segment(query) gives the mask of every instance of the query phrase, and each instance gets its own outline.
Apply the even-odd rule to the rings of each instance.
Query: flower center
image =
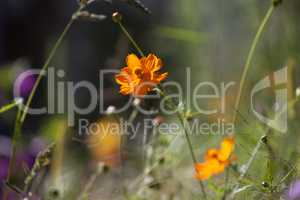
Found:
[[[150,78],[150,77],[149,73],[147,73],[141,69],[137,69],[136,68],[135,73],[139,79],[145,80],[149,80]]]
[[[143,74],[143,71],[141,69],[137,69],[136,68],[135,73],[139,78],[142,78]]]

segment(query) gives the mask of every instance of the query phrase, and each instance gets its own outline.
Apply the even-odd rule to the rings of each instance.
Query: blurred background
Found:
[[[118,27],[111,19],[112,12],[118,11],[123,14],[123,23],[135,39],[146,53],[154,53],[163,59],[164,65],[163,71],[169,71],[169,80],[175,80],[186,86],[186,69],[191,68],[191,88],[201,81],[210,81],[217,84],[239,81],[250,46],[258,27],[270,4],[270,0],[234,0],[230,1],[210,0],[141,0],[152,12],[151,16],[121,0],[105,1],[99,0],[87,7],[90,12],[106,15],[107,19],[100,22],[76,21],[57,52],[51,66],[65,71],[65,76],[58,81],[71,81],[75,83],[85,80],[99,86],[99,69],[119,69],[125,66],[125,58],[131,52],[137,53]],[[134,179],[144,170],[147,155],[146,144],[150,137],[146,133],[142,133],[122,146],[120,135],[105,138],[95,145],[87,145],[86,142],[98,140],[104,132],[100,130],[98,136],[81,136],[77,127],[67,127],[66,115],[61,114],[28,116],[24,125],[17,160],[19,168],[15,170],[15,183],[21,183],[26,173],[26,169],[30,169],[38,152],[54,141],[59,146],[54,153],[56,159],[47,173],[52,175],[42,185],[43,190],[35,190],[38,195],[50,196],[59,192],[73,199],[94,172],[100,160],[112,167],[112,173],[97,180],[96,187],[91,190],[92,199],[113,199],[122,196],[124,183],[129,180]],[[59,35],[77,6],[76,0],[61,1],[57,0],[42,1],[38,0],[0,0],[0,107],[13,101],[13,87],[17,76],[30,69],[40,69]],[[239,147],[238,153],[241,164],[246,161],[255,143],[260,136],[262,127],[249,110],[250,101],[249,92],[253,85],[270,73],[287,66],[289,67],[289,101],[295,98],[294,92],[299,84],[300,39],[299,0],[285,1],[274,13],[259,44],[249,73],[240,111],[247,122],[240,122],[236,128]],[[0,115],[0,181],[6,177],[14,122],[16,111],[13,110]],[[163,190],[172,194],[171,188],[180,188],[186,185],[190,190],[195,183],[191,179],[191,165],[186,172],[186,163],[190,162],[188,151],[179,138],[171,150],[173,157],[170,166],[175,166],[182,175],[181,183],[176,186],[172,185]],[[289,125],[289,136],[274,134],[274,146],[290,144],[291,148],[279,148],[278,156],[297,164],[298,150],[298,125],[292,121]],[[118,87],[112,75],[104,80],[104,107],[112,106],[120,107],[128,99],[118,93]],[[213,122],[220,118],[230,120],[234,112],[233,107],[237,89],[237,83],[226,95],[226,115],[220,114],[201,118],[201,121]],[[192,138],[198,155],[202,154],[208,146],[217,145],[222,136],[206,135]],[[47,82],[44,78],[33,101],[34,108],[47,104]],[[114,117],[101,116],[97,108],[93,113],[83,116],[76,116],[77,119],[83,118],[102,124],[118,122]],[[272,108],[274,87],[260,98],[258,107],[267,114]],[[74,97],[78,107],[85,107],[89,102],[87,90],[79,90]],[[36,78],[32,76],[22,86],[22,97],[27,98]],[[221,104],[217,99],[199,103],[206,108]],[[299,119],[299,108],[294,106],[289,117],[293,121]],[[138,115],[136,121],[157,117]],[[170,142],[170,138],[160,138],[163,144]],[[265,175],[261,172],[253,175],[259,179]],[[260,159],[265,160],[266,149],[261,155]],[[128,118],[130,111],[119,117]],[[180,180],[180,175],[173,175],[173,179]],[[285,174],[288,168],[277,173]],[[258,170],[262,165],[258,162],[256,166]],[[163,199],[161,196],[153,199]],[[165,120],[174,120],[166,117]]]

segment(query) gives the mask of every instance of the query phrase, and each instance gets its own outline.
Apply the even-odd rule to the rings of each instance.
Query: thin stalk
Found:
[[[130,41],[134,46],[138,52],[139,52],[140,56],[144,57],[145,55],[139,46],[132,37],[129,33],[125,27],[120,20],[118,23],[121,29],[125,35]]]
[[[145,55],[137,43],[130,34],[122,23],[120,19],[117,23],[120,27],[122,31],[128,39],[133,45],[138,52],[139,52],[140,56],[144,57]],[[131,124],[133,123],[137,116],[139,112],[139,111],[136,105],[135,106],[134,104],[133,109],[129,117],[128,123]],[[127,141],[126,134],[121,138],[121,149],[123,149]],[[127,199],[129,198],[127,193],[125,191],[124,195],[125,199]]]
[[[122,23],[120,19],[118,22],[117,20],[117,23],[120,27],[122,31],[130,42],[131,42],[137,51],[139,52],[140,56],[144,57],[145,55],[137,43],[130,34],[127,30],[125,26]],[[139,112],[137,108],[137,106],[134,106],[132,111],[129,117],[128,123],[131,124],[133,123]],[[123,138],[121,144],[122,148],[125,145],[126,139],[127,138]]]
[[[222,200],[226,200],[226,197],[228,193],[228,189],[229,175],[229,169],[227,168],[225,172],[225,180],[224,187],[225,189],[222,196]]]
[[[253,149],[250,157],[246,164],[243,167],[243,169],[241,173],[238,178],[238,182],[233,189],[229,199],[233,199],[235,195],[237,190],[239,190],[239,184],[241,181],[245,176],[250,168],[258,153],[263,143],[262,142],[262,138],[266,136],[268,133],[270,129],[268,127],[264,135],[261,137],[259,139],[254,149]]]
[[[179,111],[178,110],[176,114],[178,119],[179,119],[182,126],[184,130],[184,132],[187,142],[190,153],[191,156],[193,161],[194,165],[198,162],[196,158],[195,153],[194,153],[191,140],[189,136],[189,129],[187,128],[188,120],[187,122],[187,117],[184,115]],[[203,197],[206,200],[207,198],[207,196],[203,182],[200,180],[198,181],[200,186]],[[161,95],[165,97],[166,95],[164,89],[160,87],[157,88],[160,94]],[[176,109],[177,107],[174,102],[170,99],[169,100],[170,106],[172,109]]]
[[[181,123],[184,128],[184,130],[188,145],[190,152],[191,155],[194,163],[195,165],[197,162],[197,160],[193,150],[191,141],[189,135],[186,125],[186,120],[179,112],[178,114],[178,118],[179,118]],[[126,36],[131,42],[142,57],[144,57],[145,56],[142,50],[141,49],[126,29],[121,22],[122,21],[119,21],[117,22],[122,30]],[[204,199],[207,199],[207,197],[204,186],[202,181],[200,180],[199,182],[203,196]],[[134,111],[132,112],[133,116],[135,116]],[[165,92],[161,91],[162,94],[165,94],[163,93]],[[173,105],[173,102],[172,103]]]
[[[69,21],[65,27],[63,31],[54,45],[54,46],[51,51],[50,54],[42,67],[42,70],[37,79],[29,96],[27,101],[23,112],[20,120],[21,122],[22,123],[23,123],[28,113],[29,106],[30,106],[37,89],[43,77],[43,72],[47,70],[52,60],[56,53],[58,48],[61,44],[65,37],[68,32],[76,19],[76,18],[72,16]],[[84,7],[85,6],[80,6],[76,12],[75,13],[75,14],[81,11]]]
[[[11,150],[9,166],[8,171],[8,173],[6,181],[9,183],[10,183],[10,180],[13,169],[15,163],[16,157],[16,148],[17,144],[19,141],[19,139],[21,131],[21,124],[20,122],[21,110],[19,107],[16,118],[14,131],[13,133],[12,146]]]
[[[183,126],[185,135],[189,149],[192,159],[195,165],[197,162],[197,160],[194,152],[193,149],[190,137],[189,136],[189,132],[186,125],[187,121],[186,123],[186,120],[179,114],[177,115],[179,119],[182,126]]]
[[[135,106],[133,106],[133,108],[132,112],[131,112],[129,117],[128,122],[129,125],[133,124],[133,123],[137,116],[139,112],[138,108]],[[121,150],[124,149],[127,142],[127,134],[128,136],[127,132],[126,134],[121,135],[121,139],[120,148]],[[121,154],[121,160],[123,157],[123,155],[121,151],[120,156]],[[126,129],[125,131],[127,131]]]
[[[19,141],[19,138],[21,134],[21,122],[20,124],[21,109],[22,108],[18,107],[17,115],[16,117],[14,129],[12,143],[11,149],[10,158],[9,164],[7,177],[6,179],[6,183],[10,184],[10,181],[14,166],[15,166],[16,156],[16,148]],[[6,190],[3,193],[3,200],[6,200],[8,196],[7,197],[8,193]]]
[[[245,67],[243,71],[241,79],[237,97],[235,105],[235,110],[238,111],[239,109],[242,92],[244,87],[248,72],[250,68],[252,61],[258,42],[259,42],[263,32],[264,32],[265,28],[273,13],[278,4],[275,4],[273,0],[268,10],[259,27],[251,46],[246,62]],[[260,139],[256,146],[253,151],[252,150],[251,156],[247,163],[246,163],[243,171],[240,175],[238,179],[238,182],[243,179],[255,158],[262,144]],[[236,184],[229,198],[229,199],[233,199],[235,195],[235,191],[239,189],[239,184]],[[235,123],[236,123],[237,113],[239,112],[234,112],[233,121]]]
[[[0,114],[8,111],[14,108],[19,105],[21,104],[19,103],[23,100],[19,101],[21,100],[14,100],[13,102],[4,106],[0,108]]]
[[[79,196],[78,200],[81,200],[90,199],[89,196],[89,194],[92,188],[98,177],[106,172],[107,172],[108,168],[107,167],[104,163],[99,163],[97,168],[95,172],[90,176],[83,190],[81,195]]]
[[[133,123],[139,112],[139,111],[135,105],[129,117],[129,121],[128,119],[129,124]]]
[[[26,117],[28,113],[29,106],[30,106],[37,89],[43,77],[43,72],[47,70],[52,60],[55,55],[58,48],[62,42],[66,35],[70,29],[76,18],[73,15],[70,19],[63,31],[56,42],[44,64],[42,67],[42,70],[37,79],[29,96],[27,101],[23,113],[20,107],[17,114],[14,130],[11,151],[11,157],[9,162],[9,166],[7,178],[7,181],[9,184],[15,162],[16,156],[16,149],[19,138],[21,134],[21,129]],[[75,14],[81,11],[86,6],[80,6],[75,12],[74,14]],[[4,198],[2,199],[6,200],[7,198],[7,192],[4,192]]]
[[[239,110],[240,102],[245,83],[252,61],[258,42],[259,42],[262,35],[268,22],[272,15],[275,8],[274,4],[271,4],[271,5],[266,14],[260,25],[258,30],[252,43],[249,53],[247,57],[246,63],[243,71],[240,83],[236,101],[235,106],[235,110]],[[237,116],[237,112],[234,112],[233,121],[235,124]]]
[[[179,113],[177,115],[179,119],[182,126],[183,126],[185,135],[187,142],[190,153],[191,156],[193,161],[194,165],[197,164],[197,160],[194,152],[193,149],[190,137],[189,136],[189,131],[187,127],[187,123],[188,123],[186,119]],[[202,194],[204,199],[207,199],[207,196],[203,182],[200,180],[198,181],[201,189]]]
[[[50,145],[44,150],[38,153],[38,154],[33,165],[33,166],[30,171],[27,175],[24,182],[25,184],[23,188],[23,192],[27,195],[33,182],[37,175],[42,169],[47,167],[50,165],[52,157],[52,154],[55,147],[55,144],[53,143]]]
[[[262,142],[262,138],[266,136],[265,135],[267,135],[269,131],[269,127],[266,131],[266,132],[267,133],[261,137],[260,138],[257,143],[251,154],[251,156],[247,162],[244,166],[243,170],[239,177],[239,180],[241,180],[247,173],[251,165],[256,157],[256,156],[260,149],[263,143]]]

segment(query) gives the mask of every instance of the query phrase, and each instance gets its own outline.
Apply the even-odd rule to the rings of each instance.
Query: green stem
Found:
[[[90,177],[83,190],[82,193],[78,199],[79,200],[85,200],[90,198],[89,196],[90,190],[91,190],[93,186],[96,181],[96,180],[101,173],[102,175],[102,171],[100,172],[96,171],[98,172],[93,173]]]
[[[20,101],[17,99],[15,100],[11,103],[0,108],[0,114],[8,111],[14,108],[20,104]],[[21,101],[22,103],[22,100]]]
[[[177,113],[177,117],[179,118],[180,122],[184,129],[184,131],[188,146],[194,165],[197,164],[197,160],[194,152],[193,149],[190,137],[189,136],[189,131],[187,127],[188,122],[187,121],[180,113]],[[207,196],[203,182],[200,180],[198,181],[201,189],[202,193],[204,199],[207,199]]]
[[[122,31],[128,39],[133,45],[138,52],[139,52],[140,56],[144,57],[145,55],[139,46],[135,41],[133,38],[122,23],[123,22],[119,21],[117,22],[120,27]],[[137,108],[137,106],[134,106],[132,111],[129,117],[128,123],[131,124],[133,123],[139,112]],[[125,145],[127,140],[126,135],[123,135],[121,141],[121,149],[123,149]],[[127,198],[125,195],[125,199]]]
[[[182,115],[178,113],[177,115],[179,119],[182,126],[183,126],[185,135],[189,149],[192,159],[195,165],[197,162],[197,160],[194,152],[193,149],[190,137],[189,136],[189,132],[187,127],[187,123],[183,116],[180,116]]]
[[[21,110],[19,107],[17,114],[15,122],[14,130],[13,134],[12,145],[10,157],[10,160],[8,170],[8,174],[6,180],[9,184],[10,182],[10,180],[14,165],[15,165],[16,155],[16,148],[18,141],[19,143],[19,139],[21,132],[21,124],[20,122]]]
[[[184,128],[184,130],[188,145],[190,152],[191,155],[194,163],[195,165],[197,162],[197,160],[193,150],[192,145],[187,128],[186,123],[187,123],[185,118],[179,113],[178,114],[178,118],[180,119],[181,123]],[[143,52],[136,42],[135,41],[131,36],[129,33],[120,21],[118,23],[120,27],[126,36],[131,42],[142,57],[144,57],[145,56]],[[202,181],[199,181],[203,196],[204,199],[207,199],[207,197],[204,186]],[[164,94],[163,90],[162,92],[161,90],[162,94]]]
[[[193,149],[191,140],[189,136],[188,122],[185,116],[179,111],[178,110],[176,114],[178,119],[179,119],[182,126],[184,130],[184,132],[187,142],[190,153],[191,156],[193,161],[194,165],[198,163],[194,152]],[[207,196],[203,182],[200,180],[198,181],[200,186],[203,197],[206,200],[207,198]],[[164,89],[161,87],[159,87],[157,88],[160,94],[161,95],[165,97],[166,95]],[[172,109],[177,109],[177,107],[174,102],[170,99],[169,98],[170,107],[172,107]]]
[[[144,57],[145,55],[139,46],[132,37],[127,30],[124,25],[120,22],[118,22],[119,25],[121,29],[126,36],[134,46],[138,52],[139,52],[140,56]]]
[[[245,177],[249,169],[256,157],[263,143],[262,142],[262,138],[269,132],[269,128],[268,127],[265,133],[258,141],[254,149],[253,149],[250,157],[245,165],[243,165],[243,169],[239,176],[237,181],[238,181],[236,185],[234,186],[232,191],[229,197],[229,199],[234,199],[234,197],[236,193],[237,190],[239,189],[240,183]]]
[[[252,43],[246,62],[242,75],[239,88],[235,105],[235,110],[239,110],[240,102],[242,94],[242,93],[245,83],[252,61],[257,45],[260,39],[265,28],[267,23],[272,15],[273,11],[274,11],[275,7],[272,3],[271,5],[262,21],[258,30]],[[235,123],[236,121],[237,116],[237,112],[234,112],[233,122]]]
[[[235,111],[233,119],[233,122],[236,123],[237,114],[239,109],[242,93],[246,79],[252,60],[253,57],[258,43],[267,24],[273,13],[277,5],[272,1],[271,5],[261,23],[256,34],[251,46],[242,75],[240,84],[236,101],[235,106]],[[244,172],[242,172],[238,179],[238,181],[242,180],[247,172],[259,149],[261,145],[261,144],[260,140],[257,145],[253,151],[250,158],[245,166]],[[239,188],[239,184],[236,184],[231,193],[229,197],[229,199],[233,199],[235,195],[235,191]]]
[[[136,106],[134,106],[132,111],[129,117],[129,121],[128,119],[129,124],[132,124],[137,116],[139,112],[139,111]]]
[[[11,157],[10,157],[8,173],[7,177],[7,181],[9,184],[15,162],[16,156],[16,150],[18,141],[21,134],[21,129],[26,117],[28,113],[29,106],[30,106],[37,89],[43,77],[43,72],[47,70],[52,60],[55,55],[58,48],[62,42],[64,38],[70,29],[76,18],[73,15],[66,26],[56,42],[50,53],[50,54],[42,67],[42,70],[37,79],[29,96],[27,101],[23,112],[22,112],[20,107],[17,114],[14,130],[11,151]],[[86,6],[81,6],[75,11],[74,15],[75,14],[81,11]],[[4,200],[8,199],[7,198],[7,192],[5,190],[3,197]]]
[[[51,51],[49,56],[43,66],[41,72],[38,77],[29,96],[27,101],[23,112],[20,120],[21,122],[22,123],[23,123],[28,113],[29,106],[30,106],[37,89],[43,77],[43,72],[45,72],[48,68],[52,60],[56,53],[58,48],[61,44],[66,35],[70,29],[76,18],[72,16],[69,21],[68,23],[59,37]],[[85,6],[80,6],[76,12],[75,13],[75,14],[81,11],[84,7]]]
[[[14,129],[12,143],[11,151],[10,155],[10,159],[9,163],[8,172],[6,180],[7,185],[8,184],[10,184],[10,180],[13,169],[15,163],[16,157],[16,147],[19,140],[19,139],[21,132],[20,115],[21,117],[21,109],[19,106],[18,109],[16,117]],[[7,197],[8,193],[6,190],[3,193],[3,200],[6,200],[8,196]],[[15,103],[12,104],[18,105],[20,105],[19,104],[18,100],[15,100]],[[10,106],[9,106],[7,107],[12,107]]]
[[[225,190],[224,191],[221,199],[224,200],[226,200],[226,197],[228,193],[228,189],[229,175],[229,170],[230,169],[226,168],[225,175],[225,181],[224,186]]]

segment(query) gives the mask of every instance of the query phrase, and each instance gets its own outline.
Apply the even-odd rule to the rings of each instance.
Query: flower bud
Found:
[[[133,105],[136,107],[140,105],[141,103],[141,99],[137,98],[135,98],[133,102]]]
[[[106,110],[106,114],[109,115],[114,114],[116,110],[116,107],[112,106],[108,106],[108,108]]]
[[[122,15],[118,12],[114,12],[112,15],[112,20],[116,23],[120,23],[122,20]]]
[[[16,97],[18,98],[14,98],[16,99],[14,100],[16,105],[20,108],[23,106],[24,99],[21,97]]]

